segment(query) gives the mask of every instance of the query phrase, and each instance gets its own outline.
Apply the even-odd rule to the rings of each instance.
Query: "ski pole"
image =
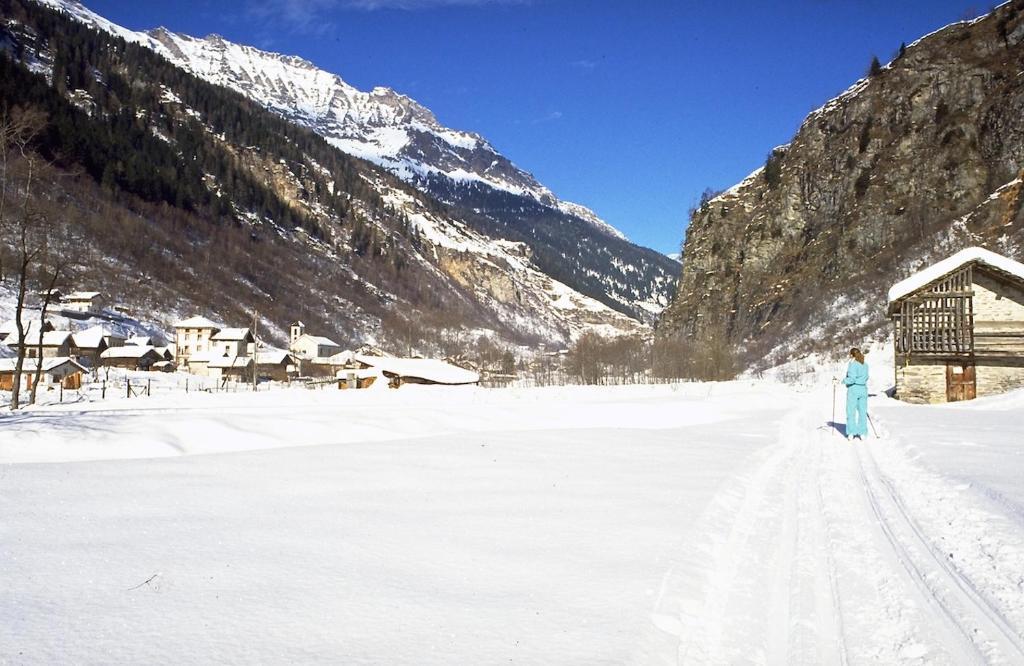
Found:
[[[872,418],[871,419],[870,413],[867,413],[867,419],[870,425],[875,438],[879,440],[879,437]]]

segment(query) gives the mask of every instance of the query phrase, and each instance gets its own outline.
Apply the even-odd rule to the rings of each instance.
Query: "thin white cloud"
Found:
[[[556,110],[534,120],[533,123],[536,124],[547,123],[556,121],[562,119],[564,116],[563,112]]]
[[[582,69],[590,70],[596,68],[598,63],[596,61],[587,59],[580,59],[580,60],[571,61],[570,65],[575,68]]]

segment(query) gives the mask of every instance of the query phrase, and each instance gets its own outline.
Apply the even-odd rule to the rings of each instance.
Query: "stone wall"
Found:
[[[976,369],[977,397],[981,397],[1000,394],[1013,389],[1024,387],[1024,358],[1014,361],[981,361]]]
[[[946,361],[919,359],[912,359],[908,366],[904,358],[897,357],[896,378],[896,397],[903,401],[913,403],[943,403],[947,401],[946,378]]]
[[[898,358],[896,370],[896,397],[903,401],[913,403],[943,403],[947,401],[946,373],[946,360],[914,359],[907,365],[904,358]],[[1024,387],[1024,358],[1016,360],[979,360],[975,369],[976,375],[976,397],[996,395],[1015,389]]]

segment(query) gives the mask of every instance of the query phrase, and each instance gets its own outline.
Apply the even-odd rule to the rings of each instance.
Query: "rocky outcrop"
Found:
[[[951,25],[907,47],[896,59],[807,117],[792,142],[773,151],[763,167],[738,185],[704,203],[692,216],[684,244],[682,274],[676,298],[664,313],[658,329],[664,335],[684,335],[698,342],[724,341],[736,346],[750,361],[777,361],[801,351],[832,349],[886,331],[883,298],[887,287],[936,255],[976,244],[1019,258],[1022,254],[1021,170],[1024,165],[1024,2],[1014,0],[978,20]]]

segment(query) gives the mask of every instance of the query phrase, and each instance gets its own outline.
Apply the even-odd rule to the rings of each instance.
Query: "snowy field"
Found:
[[[769,381],[674,386],[494,390],[406,387],[398,391],[270,391],[254,394],[182,394],[41,407],[0,420],[0,663],[198,663],[219,662],[389,664],[785,664],[1024,664],[1024,392],[960,405],[921,407],[872,398],[879,438],[850,444],[831,427],[831,385],[794,390]]]

